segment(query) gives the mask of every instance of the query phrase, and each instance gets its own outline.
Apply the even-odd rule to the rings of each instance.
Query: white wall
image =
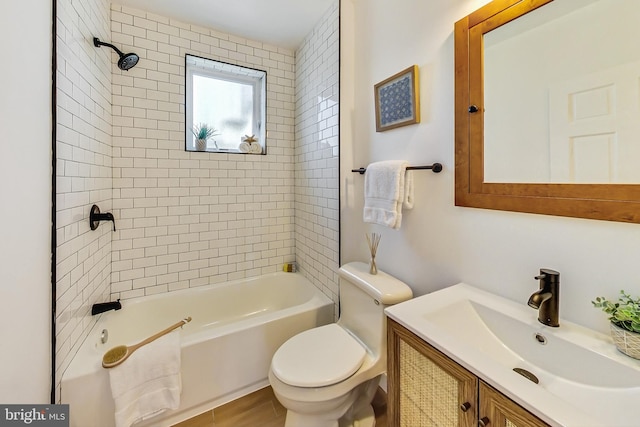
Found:
[[[343,9],[354,8],[353,13],[342,15],[342,25],[354,38],[352,47],[343,44],[342,69],[354,68],[351,76],[342,76],[353,81],[353,91],[342,85],[341,106],[353,105],[352,114],[342,114],[341,131],[342,262],[368,258],[364,231],[376,231],[382,234],[377,260],[379,268],[406,281],[418,296],[463,281],[525,304],[529,295],[539,287],[533,278],[541,267],[555,269],[561,272],[561,317],[604,331],[608,328],[606,316],[592,307],[590,301],[597,295],[616,297],[620,288],[640,295],[640,225],[454,207],[454,90],[453,23],[487,2],[478,0],[393,1],[344,1]],[[401,229],[397,231],[362,223],[363,177],[347,172],[351,168],[386,159],[407,159],[413,164],[443,163],[444,171],[439,174],[423,171],[415,171],[416,197],[415,209],[405,212]],[[422,123],[376,134],[373,104],[373,85],[412,64],[420,66]]]
[[[3,86],[0,98],[0,217],[2,228],[0,243],[0,333],[3,343],[0,355],[0,403],[49,403],[50,377],[51,282],[50,278],[51,164],[51,27],[52,3],[46,0],[24,0],[4,3],[0,17],[0,39],[4,40],[4,66],[0,67],[0,80]]]

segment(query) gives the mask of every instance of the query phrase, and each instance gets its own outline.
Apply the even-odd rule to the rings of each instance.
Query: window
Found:
[[[185,58],[186,68],[186,151],[197,151],[262,154],[266,154],[266,72],[259,70],[193,56],[187,54]],[[212,135],[204,141],[197,141],[194,129],[204,124],[213,129]],[[252,137],[248,145],[245,142],[246,137]]]

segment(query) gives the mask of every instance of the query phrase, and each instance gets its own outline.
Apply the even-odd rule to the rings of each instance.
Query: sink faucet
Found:
[[[555,327],[559,327],[559,279],[560,273],[554,270],[546,269],[540,269],[540,274],[534,278],[540,281],[540,289],[531,295],[528,301],[528,305],[533,308],[539,310],[538,321],[548,326]]]

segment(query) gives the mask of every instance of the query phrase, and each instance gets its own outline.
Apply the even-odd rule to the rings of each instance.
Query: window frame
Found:
[[[262,154],[267,155],[267,138],[266,123],[267,101],[266,91],[267,85],[267,71],[189,54],[185,54],[185,151],[192,152],[198,152],[195,147],[195,142],[191,129],[193,125],[193,77],[197,76],[244,84],[253,85],[253,134],[257,136],[258,140],[262,147]],[[234,149],[226,148],[208,148],[202,152],[217,153],[248,154],[241,152],[238,147]],[[208,67],[193,64],[188,61],[190,57],[196,62],[206,61],[210,62]]]

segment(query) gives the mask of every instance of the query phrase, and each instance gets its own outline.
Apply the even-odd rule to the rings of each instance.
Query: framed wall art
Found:
[[[420,121],[419,88],[418,73],[418,66],[414,65],[374,85],[375,99],[376,131],[380,132],[399,127],[419,123]]]

